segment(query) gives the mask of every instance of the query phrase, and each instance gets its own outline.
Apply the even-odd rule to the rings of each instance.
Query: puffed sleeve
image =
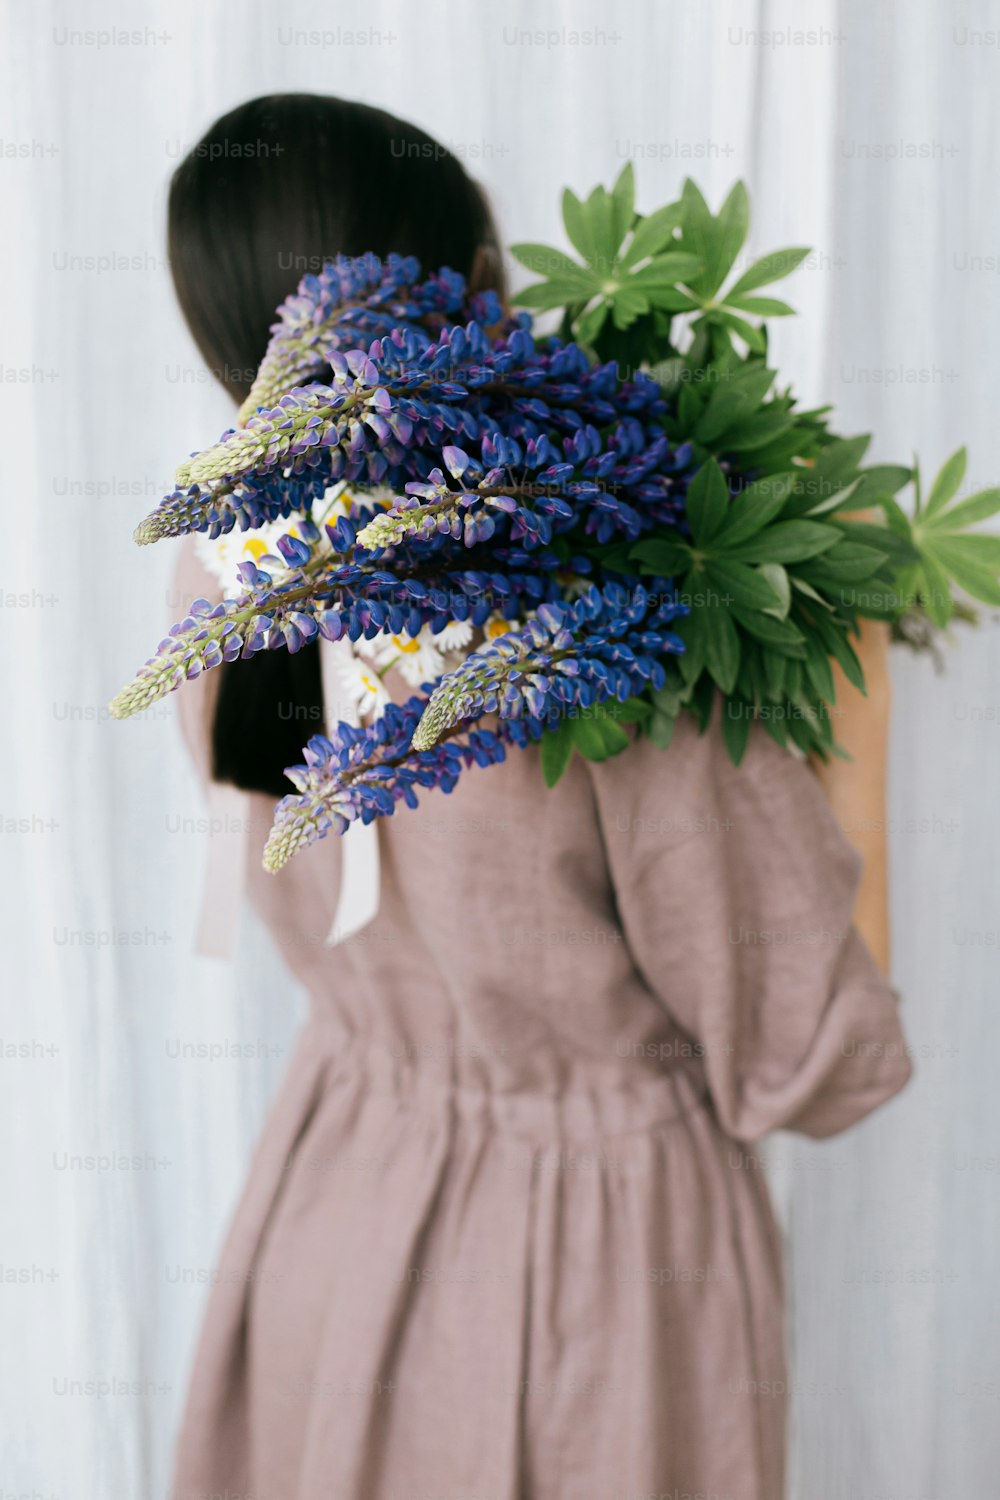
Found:
[[[721,704],[716,704],[709,730],[701,737],[691,716],[683,715],[668,751],[641,739],[620,755],[591,769],[597,808],[623,930],[638,969],[671,1016],[703,1050],[710,1092],[721,1126],[733,1137],[749,1141],[777,1127],[826,1137],[856,1122],[901,1090],[912,1068],[898,1019],[896,992],[887,984],[851,921],[860,874],[860,858],[846,841],[811,770],[755,726],[742,765],[733,768],[720,735]]]

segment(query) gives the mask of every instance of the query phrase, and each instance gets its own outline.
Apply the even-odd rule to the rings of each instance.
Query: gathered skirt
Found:
[[[317,1017],[307,1025],[263,1138],[224,1253],[203,1336],[180,1447],[176,1500],[238,1495],[265,1500],[635,1500],[648,1497],[772,1500],[781,1494],[784,1400],[779,1246],[756,1156],[719,1132],[698,1079],[682,1068],[630,1090],[558,1095],[500,1095],[443,1086],[411,1059],[393,1056]]]

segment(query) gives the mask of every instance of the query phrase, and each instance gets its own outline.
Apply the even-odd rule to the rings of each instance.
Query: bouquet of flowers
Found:
[[[836,694],[831,662],[861,689],[864,679],[851,641],[864,617],[887,620],[907,639],[922,641],[976,601],[1000,604],[1000,537],[968,531],[1000,510],[1000,489],[956,500],[966,466],[963,449],[949,459],[925,495],[915,467],[863,464],[868,438],[838,438],[828,427],[828,409],[802,411],[768,365],[766,320],[793,310],[762,290],[792,272],[808,251],[775,251],[733,275],[748,229],[748,194],[738,183],[715,215],[691,181],[678,200],[646,216],[636,213],[630,165],[611,188],[562,199],[566,233],[579,258],[536,244],[513,246],[513,255],[542,277],[514,300],[543,316],[553,331],[532,334],[531,312],[507,313],[493,293],[469,295],[462,278],[445,268],[425,277],[412,257],[336,259],[286,299],[239,424],[179,467],[176,487],[135,531],[140,544],[197,531],[218,539],[239,528],[261,538],[238,565],[238,587],[219,603],[198,599],[110,708],[124,718],[209,669],[271,649],[297,650],[317,637],[352,642],[368,685],[368,723],[330,725],[287,773],[296,790],[279,803],[264,862],[273,871],[312,840],[412,805],[423,787],[450,791],[464,769],[500,762],[509,750],[538,742],[545,781],[555,783],[574,753],[601,761],[644,733],[666,749],[678,713],[693,712],[704,730],[718,698],[729,755],[738,763],[755,718],[780,742],[823,755],[836,751],[828,706]],[[403,703],[388,702],[379,686],[389,663],[410,661],[415,693]],[[915,498],[908,513],[895,498],[910,484]]]

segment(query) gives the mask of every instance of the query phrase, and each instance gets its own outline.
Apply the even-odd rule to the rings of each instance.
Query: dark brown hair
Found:
[[[252,99],[220,118],[179,165],[169,186],[168,245],[175,290],[189,328],[209,368],[238,402],[245,398],[265,349],[276,308],[306,274],[338,254],[414,254],[428,272],[445,265],[468,276],[473,289],[503,289],[502,259],[495,226],[485,196],[455,156],[422,131],[384,111],[332,97],[307,94],[281,94]],[[314,643],[295,654],[272,650],[223,666],[213,730],[213,773],[216,779],[279,796],[291,789],[282,769],[301,760],[302,743],[323,727],[318,649]]]

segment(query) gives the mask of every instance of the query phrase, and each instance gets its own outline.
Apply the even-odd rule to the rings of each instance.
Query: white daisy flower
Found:
[[[462,650],[471,643],[473,634],[472,626],[466,621],[451,621],[439,632],[433,635],[434,644],[443,652],[448,653]]]
[[[482,627],[485,642],[488,643],[517,628],[520,622],[509,620],[499,611],[494,611],[487,619]]]
[[[358,655],[343,653],[337,657],[337,672],[348,698],[353,702],[359,718],[379,717],[390,700],[388,689],[371,662]]]
[[[406,633],[377,638],[381,648],[378,659],[382,668],[392,665],[398,669],[406,682],[412,686],[420,686],[423,682],[435,680],[446,668],[445,658],[426,625],[415,638]]]
[[[297,517],[292,516],[246,531],[237,528],[213,540],[205,533],[195,534],[195,551],[204,565],[221,584],[225,597],[234,597],[243,589],[237,569],[241,562],[250,561],[270,572],[285,565],[277,549],[277,542],[282,535],[299,536]],[[322,496],[313,501],[310,516],[321,532],[320,541],[316,544],[319,556],[332,550],[323,526],[355,510],[373,511],[388,508],[397,498],[395,492],[383,485],[367,491],[349,490],[343,482],[327,489]]]
[[[291,516],[247,531],[236,528],[213,540],[205,533],[197,533],[195,539],[196,553],[205,566],[220,582],[227,597],[232,597],[241,592],[243,587],[237,568],[246,560],[271,572],[287,566],[277,549],[278,540],[284,535],[299,536],[298,523],[301,517]],[[322,528],[322,522],[329,517],[329,508],[324,497],[313,503],[312,518],[320,526],[321,536],[316,546],[319,555],[331,551],[329,540]]]

